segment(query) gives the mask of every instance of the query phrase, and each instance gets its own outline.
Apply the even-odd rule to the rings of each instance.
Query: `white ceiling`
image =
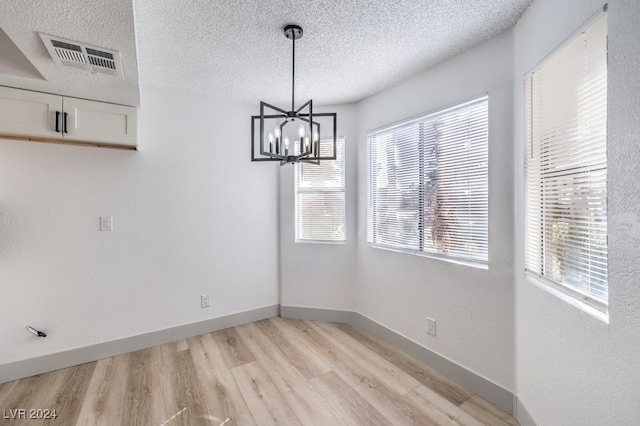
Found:
[[[284,25],[294,23],[304,27],[304,37],[296,42],[296,98],[300,101],[313,98],[315,104],[332,104],[356,101],[401,81],[433,65],[494,36],[512,26],[533,0],[260,0],[62,0],[50,1],[28,0],[3,0],[0,9],[0,27],[36,69],[28,69],[23,58],[10,57],[8,48],[0,50],[0,61],[12,61],[12,67],[0,67],[0,85],[5,85],[125,104],[139,105],[139,84],[251,103],[263,100],[283,107],[289,105],[291,93],[291,42],[281,33]],[[37,35],[38,31],[120,51],[122,55],[125,79],[88,73],[54,64]]]
[[[0,85],[130,105],[139,105],[139,84],[132,0],[0,0],[0,26],[6,35],[31,63],[42,77],[38,78],[32,71],[29,73],[23,63],[18,64],[14,55],[9,55],[8,49],[0,49],[0,62],[7,63],[12,62],[14,71],[20,70],[12,73],[2,72],[4,68],[0,68]],[[97,74],[57,65],[52,60],[37,32],[42,32],[56,36],[83,42],[100,47],[121,51],[125,80],[105,75]],[[32,77],[24,76],[31,73]]]

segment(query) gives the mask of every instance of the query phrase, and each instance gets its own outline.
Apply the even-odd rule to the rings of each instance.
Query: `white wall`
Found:
[[[608,201],[609,289],[610,321],[608,325],[588,315],[527,282],[523,276],[523,158],[522,81],[523,75],[602,7],[603,2],[590,0],[535,0],[514,29],[514,96],[516,124],[515,128],[516,282],[516,376],[518,397],[538,425],[637,425],[640,418],[640,242],[640,128],[638,119],[640,115],[640,5],[636,0],[610,0],[608,19],[609,45],[608,58]]]
[[[279,167],[274,164],[270,166],[280,169],[280,224],[281,304],[285,306],[306,307],[350,311],[354,310],[356,243],[357,231],[356,227],[357,177],[357,113],[355,104],[321,107],[318,112],[337,112],[338,136],[345,137],[347,234],[347,244],[295,243],[295,207],[294,168],[291,164]]]
[[[271,165],[250,162],[249,116],[256,110],[250,106],[219,103],[211,99],[173,94],[145,87],[142,91],[141,138],[139,152],[16,141],[0,140],[0,365],[20,360],[258,308],[278,303],[277,170]],[[114,232],[99,232],[100,215],[114,216]],[[50,332],[46,339],[37,339],[25,330],[27,323]],[[213,307],[200,309],[200,294],[211,293]]]
[[[358,260],[356,299],[356,310],[364,315],[510,391],[514,391],[513,304],[512,243],[513,239],[512,200],[512,122],[512,35],[507,32],[424,72],[420,75],[362,101],[359,105],[358,162]],[[489,270],[484,270],[411,255],[371,248],[366,245],[367,167],[366,132],[384,125],[461,101],[487,92],[489,97]],[[426,316],[437,319],[437,338],[426,334]]]

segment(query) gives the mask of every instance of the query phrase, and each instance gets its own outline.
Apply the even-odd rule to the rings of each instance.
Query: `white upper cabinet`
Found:
[[[138,110],[133,107],[105,103],[4,87],[0,87],[0,135],[34,140],[87,143],[105,146],[136,148],[138,128]]]
[[[59,129],[62,110],[62,100],[61,96],[15,89],[0,86],[0,133],[9,136],[17,136],[49,138],[60,137],[56,130],[56,117],[58,120]]]
[[[63,102],[64,111],[67,115],[65,125],[66,133],[62,136],[71,139],[90,142],[129,146],[136,146],[137,134],[137,112],[136,108],[98,102],[66,97],[64,97]]]

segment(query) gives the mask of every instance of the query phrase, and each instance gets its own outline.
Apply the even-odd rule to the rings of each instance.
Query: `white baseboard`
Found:
[[[355,321],[355,312],[351,311],[334,310],[303,307],[291,306],[280,306],[280,316],[284,318],[291,318],[316,321],[340,323],[353,325]]]
[[[355,312],[291,306],[281,306],[281,316],[300,319],[342,323],[349,324],[364,330],[408,354],[427,365],[439,373],[451,379],[465,388],[487,400],[508,413],[513,415],[516,409],[514,405],[516,398],[512,392],[482,377],[412,341],[392,330],[361,314]]]
[[[279,305],[272,305],[261,308],[175,327],[88,346],[0,365],[0,384],[22,378],[81,364],[170,342],[268,318],[279,315]]]
[[[285,318],[292,318],[349,324],[364,330],[370,333],[410,355],[507,412],[515,415],[522,426],[537,426],[526,409],[513,393],[412,341],[394,331],[359,313],[348,311],[291,306],[270,305],[266,307],[166,329],[84,347],[0,365],[0,384],[14,380],[89,362],[178,340],[280,315]]]
[[[516,402],[515,400],[516,408],[516,414],[515,416],[521,426],[537,426],[535,421],[532,418],[520,399],[516,397]]]

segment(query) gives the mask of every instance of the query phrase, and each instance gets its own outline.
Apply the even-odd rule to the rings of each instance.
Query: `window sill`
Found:
[[[596,305],[596,303],[585,297],[580,297],[562,286],[542,277],[536,275],[530,272],[525,272],[525,281],[553,295],[588,314],[593,317],[609,325],[609,312],[607,307],[603,307]]]
[[[344,245],[347,243],[346,240],[338,241],[340,240],[312,240],[300,239],[296,239],[295,242],[297,244],[321,244],[340,245]]]
[[[444,261],[450,263],[482,269],[487,270],[489,269],[488,263],[477,261],[458,259],[432,253],[413,250],[404,249],[396,248],[370,243],[368,243],[368,246],[373,248],[391,251],[399,253],[407,254],[438,260]]]

